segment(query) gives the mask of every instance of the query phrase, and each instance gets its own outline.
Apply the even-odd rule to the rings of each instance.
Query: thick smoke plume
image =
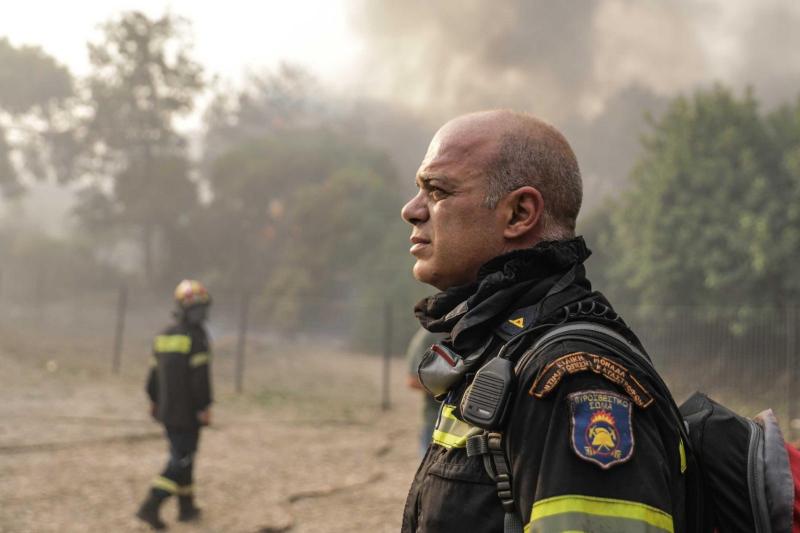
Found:
[[[795,98],[800,84],[800,4],[788,1],[745,2],[724,0],[653,2],[610,0],[554,2],[546,0],[513,0],[501,3],[478,0],[375,2],[363,0],[353,5],[353,25],[364,39],[365,61],[364,91],[375,97],[400,103],[424,119],[429,130],[456,114],[478,109],[504,107],[529,111],[553,122],[567,133],[579,155],[586,179],[588,208],[606,192],[620,188],[638,152],[638,139],[645,129],[645,113],[659,114],[668,98],[719,81],[741,90],[750,86],[767,107]],[[412,162],[398,161],[403,170],[414,167]]]

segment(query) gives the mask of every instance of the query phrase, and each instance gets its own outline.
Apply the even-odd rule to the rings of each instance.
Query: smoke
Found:
[[[503,3],[480,0],[455,0],[387,2],[356,0],[352,14],[353,26],[364,40],[363,91],[371,97],[399,103],[433,127],[460,113],[488,108],[510,108],[527,111],[549,120],[566,132],[578,154],[585,177],[587,208],[597,203],[608,192],[620,189],[639,152],[638,140],[646,128],[645,113],[659,114],[671,97],[720,81],[740,90],[750,86],[767,108],[796,97],[800,81],[800,4],[788,1],[706,0],[673,0],[669,2],[638,2],[634,0],[593,0],[587,1],[511,0]],[[401,168],[411,168],[412,162],[399,161]]]
[[[592,73],[592,28],[597,2],[582,2],[579,10],[566,3],[543,0],[491,3],[480,0],[427,2],[423,0],[411,0],[406,2],[363,2],[354,12],[354,25],[366,40],[366,64],[371,90],[398,100],[412,107],[438,110],[439,114],[447,115],[483,107],[522,107],[549,110],[558,109],[562,101],[571,101],[585,92]]]
[[[676,5],[618,0],[579,2],[561,2],[516,0],[499,4],[480,0],[463,1],[445,0],[435,3],[414,0],[401,3],[364,2],[354,13],[354,26],[364,36],[368,56],[366,63],[372,88],[412,106],[439,110],[442,115],[488,106],[523,108],[556,121],[576,114],[588,116],[601,112],[605,101],[627,86],[639,85],[661,95],[685,88],[703,75],[705,70],[700,42],[695,38],[690,14]]]
[[[753,85],[757,94],[767,105],[772,106],[797,98],[800,88],[800,3],[788,1],[784,2],[773,1],[753,4],[761,7],[749,16],[743,16],[744,25],[739,50],[740,61],[732,77],[740,84]]]

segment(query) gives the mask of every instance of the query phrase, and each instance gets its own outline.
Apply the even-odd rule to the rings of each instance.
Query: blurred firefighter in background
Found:
[[[196,280],[183,280],[177,287],[174,294],[176,303],[175,322],[155,338],[151,366],[146,387],[151,403],[151,415],[164,425],[169,445],[169,459],[162,473],[155,478],[147,498],[135,515],[155,529],[162,529],[166,527],[159,515],[161,504],[171,495],[177,495],[179,504],[178,521],[191,521],[199,519],[200,511],[195,505],[193,487],[193,466],[201,427],[210,425],[212,396],[210,369],[210,346],[204,323],[207,319],[211,299],[205,287]]]
[[[408,366],[407,384],[409,388],[419,390],[423,397],[422,423],[420,433],[420,455],[424,455],[431,441],[439,409],[441,404],[426,390],[420,382],[417,371],[423,356],[431,345],[444,339],[446,335],[439,333],[432,333],[423,328],[419,328],[410,341],[406,353],[406,359]]]

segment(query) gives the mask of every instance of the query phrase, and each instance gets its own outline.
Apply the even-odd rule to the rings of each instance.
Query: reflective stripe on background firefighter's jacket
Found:
[[[559,342],[521,372],[504,431],[504,441],[511,468],[516,507],[526,532],[551,533],[567,531],[664,532],[692,531],[687,524],[687,463],[681,439],[667,400],[648,375],[626,368],[620,357],[583,341]],[[403,533],[503,532],[504,515],[494,482],[489,478],[481,456],[467,457],[465,439],[481,430],[471,427],[460,417],[459,406],[466,382],[452,388],[443,404],[431,444],[413,482],[404,508]],[[582,262],[581,240],[570,250],[529,250],[496,260],[495,269],[482,269],[482,277],[470,293],[481,295],[481,283],[493,283],[489,298],[498,299],[501,291],[528,284],[507,299],[511,308],[496,305],[484,313],[521,328],[537,318],[511,316],[519,303],[532,304],[545,295],[562,273],[570,268],[569,258]],[[458,337],[470,328],[474,346],[484,344],[489,335],[496,335],[498,320],[487,320],[483,329],[463,324],[481,322],[468,312],[452,324],[453,305],[437,311],[434,306],[442,300],[417,305],[417,314],[436,313],[455,334],[452,344],[458,354]],[[580,274],[571,287],[551,298],[559,308],[580,301],[611,310],[608,303]],[[505,339],[496,338],[489,350],[494,355]],[[420,321],[430,329],[442,326],[434,320],[426,323],[423,316]],[[620,320],[615,329],[629,334]],[[522,342],[529,347],[536,340],[532,337]],[[521,278],[527,267],[535,271]]]
[[[203,326],[178,323],[166,329],[154,339],[152,363],[147,383],[147,391],[150,399],[158,405],[157,418],[166,426],[182,429],[192,429],[198,426],[197,413],[209,406],[212,401],[210,374],[210,349],[207,335]]]

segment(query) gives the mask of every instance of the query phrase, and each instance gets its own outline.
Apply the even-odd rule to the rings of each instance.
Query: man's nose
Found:
[[[427,206],[424,200],[424,192],[420,189],[417,194],[408,201],[403,207],[401,211],[401,217],[410,224],[416,225],[425,221],[428,217],[428,211]]]

